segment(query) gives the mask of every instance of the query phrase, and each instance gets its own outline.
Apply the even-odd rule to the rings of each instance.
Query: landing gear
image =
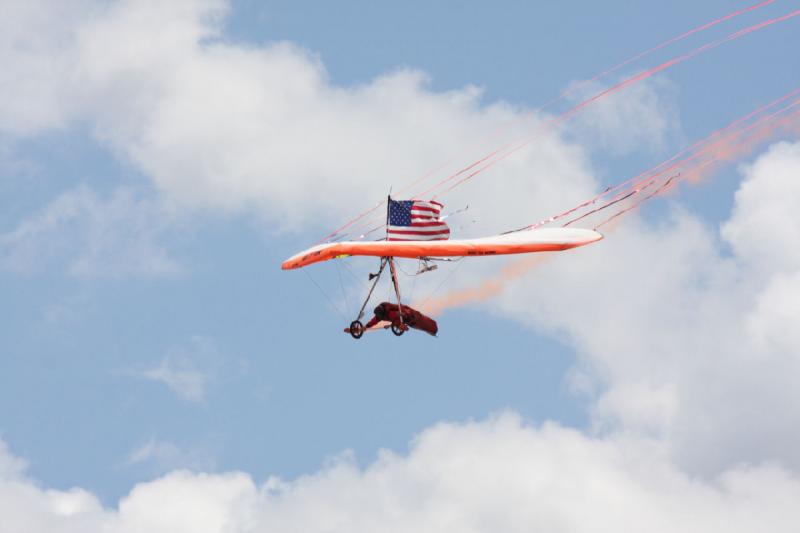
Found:
[[[397,299],[398,317],[390,326],[393,333],[397,336],[403,335],[409,328],[404,319],[399,286],[393,257],[382,257],[378,273],[369,273],[369,280],[373,282],[368,294],[359,312],[357,319],[350,323],[350,327],[343,330],[355,339],[361,338],[366,329],[361,320],[363,318],[365,309],[380,278],[388,264],[392,283]]]
[[[408,330],[408,326],[407,326],[403,323],[394,323],[391,325],[391,329],[394,335],[399,336],[403,335],[404,332]]]
[[[348,331],[353,338],[357,339],[361,338],[365,330],[363,323],[358,320],[351,322]]]
[[[357,319],[350,323],[350,327],[345,329],[345,332],[349,333],[355,340],[361,338],[365,331],[364,324],[360,321],[364,316],[364,311],[381,276],[387,263],[387,258],[381,258],[380,268],[377,273],[369,273],[369,280],[373,282],[368,294],[359,312]]]

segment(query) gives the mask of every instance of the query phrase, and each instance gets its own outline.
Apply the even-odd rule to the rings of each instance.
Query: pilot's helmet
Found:
[[[374,310],[374,314],[379,318],[381,318],[385,316],[385,308],[383,304],[379,304]]]

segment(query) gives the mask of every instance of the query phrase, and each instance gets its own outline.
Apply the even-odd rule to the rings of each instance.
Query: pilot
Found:
[[[387,302],[383,302],[374,308],[374,317],[366,324],[365,328],[368,329],[383,321],[387,321],[393,323],[399,319],[398,306]]]

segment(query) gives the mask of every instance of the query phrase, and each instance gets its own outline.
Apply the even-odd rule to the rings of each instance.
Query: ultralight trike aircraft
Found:
[[[450,230],[441,216],[442,204],[434,201],[408,200],[398,201],[388,197],[385,239],[374,241],[351,241],[329,242],[312,247],[289,258],[281,266],[285,270],[302,268],[315,263],[352,256],[372,256],[380,258],[379,270],[368,277],[373,283],[357,317],[344,331],[357,339],[368,329],[385,322],[395,335],[400,336],[411,327],[436,335],[438,328],[433,319],[402,303],[395,262],[396,258],[420,259],[423,265],[422,272],[437,268],[429,262],[450,258],[560,251],[585,245],[603,239],[602,235],[595,230],[563,227],[516,230],[493,236],[471,239],[449,239]],[[361,321],[372,294],[387,265],[398,304],[383,302],[375,309],[375,315],[365,326]]]

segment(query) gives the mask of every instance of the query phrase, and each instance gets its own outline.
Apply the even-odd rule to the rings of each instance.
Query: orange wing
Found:
[[[549,251],[559,251],[589,244],[604,238],[601,234],[593,230],[574,228],[543,228],[483,238],[458,240],[424,241],[372,241],[366,242],[348,241],[318,245],[297,254],[286,260],[281,267],[285,270],[301,268],[311,264],[345,256],[401,257],[406,258],[476,256],[514,254]]]

